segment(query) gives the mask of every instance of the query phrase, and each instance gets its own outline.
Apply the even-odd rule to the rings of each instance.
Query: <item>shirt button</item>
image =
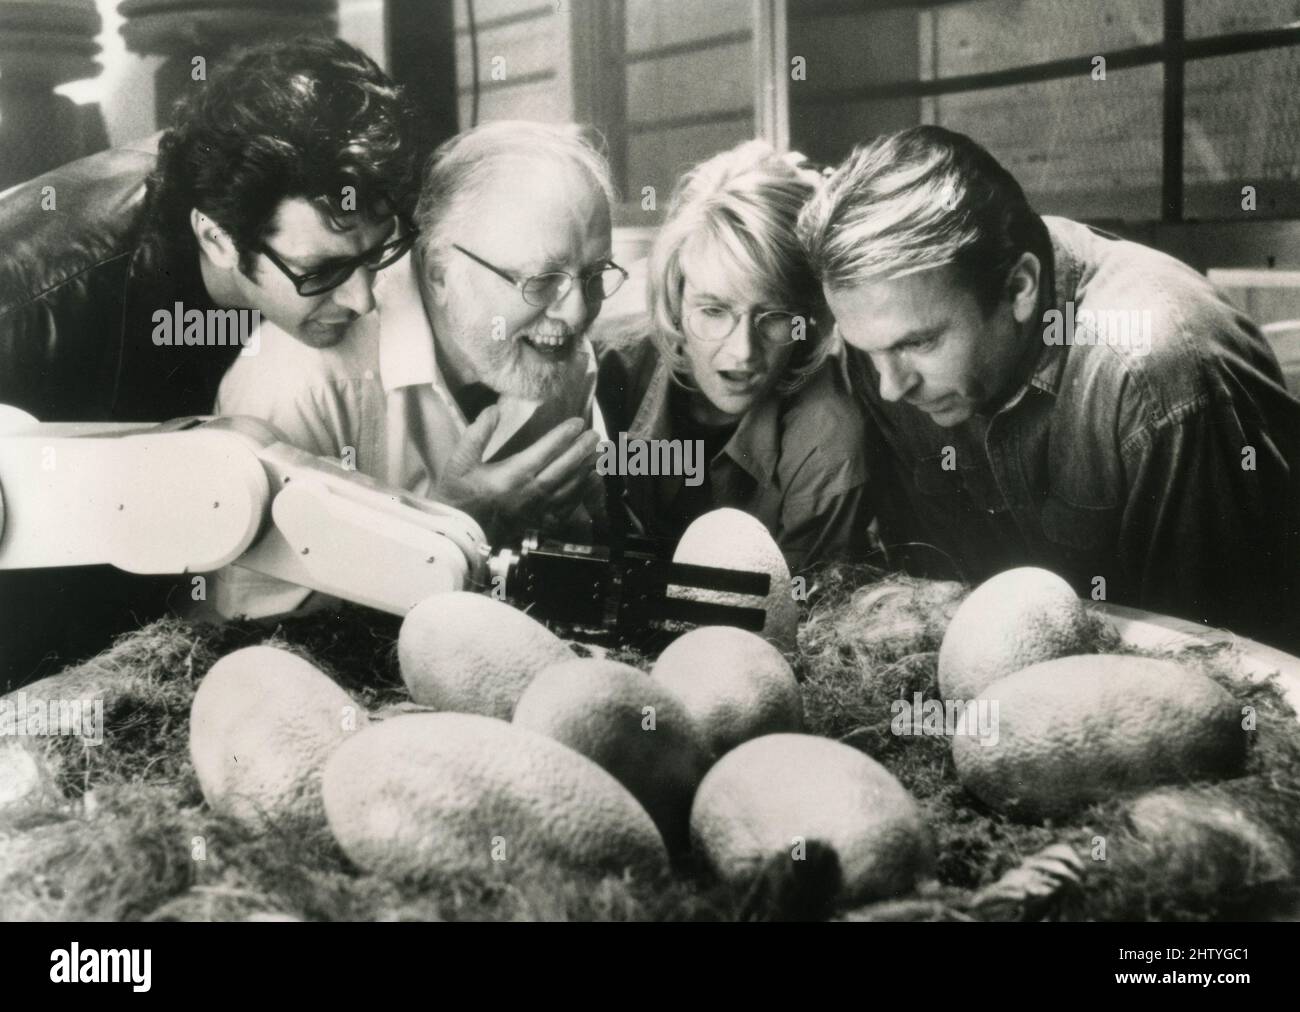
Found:
[[[375,378],[375,374],[373,370],[367,369],[364,373],[364,379],[368,380],[372,380]]]

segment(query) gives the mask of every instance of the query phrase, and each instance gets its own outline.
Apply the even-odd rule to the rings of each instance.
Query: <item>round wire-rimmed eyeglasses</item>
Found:
[[[764,342],[773,345],[784,345],[800,340],[807,329],[814,322],[811,317],[785,310],[771,310],[754,315],[746,312],[738,312],[728,307],[714,304],[696,306],[687,312],[683,320],[685,333],[704,343],[715,344],[724,341],[732,334],[742,318],[752,316],[753,326]]]
[[[519,291],[525,302],[536,307],[546,307],[567,296],[575,281],[581,280],[584,297],[589,302],[602,302],[614,294],[629,277],[628,272],[612,261],[606,261],[601,265],[577,276],[563,271],[548,271],[522,278],[500,268],[457,244],[452,244],[455,249],[509,283]]]

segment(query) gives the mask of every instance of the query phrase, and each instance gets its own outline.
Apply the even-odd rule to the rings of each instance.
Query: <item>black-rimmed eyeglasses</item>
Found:
[[[567,296],[576,280],[581,280],[584,298],[589,302],[599,303],[613,295],[629,277],[628,272],[611,261],[577,276],[561,271],[548,271],[521,279],[487,261],[457,244],[452,244],[454,248],[475,262],[494,273],[518,289],[525,302],[536,307],[546,307]]]
[[[340,259],[308,273],[300,274],[292,270],[265,242],[258,247],[258,251],[266,255],[283,274],[290,279],[299,295],[306,297],[321,295],[343,285],[356,270],[363,267],[373,272],[381,270],[397,261],[411,248],[419,232],[411,223],[406,223],[400,236],[372,248],[354,257]]]

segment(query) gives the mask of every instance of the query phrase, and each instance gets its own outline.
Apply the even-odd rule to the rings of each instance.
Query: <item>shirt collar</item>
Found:
[[[1040,300],[1039,306],[1053,308],[1064,318],[1066,314],[1066,302],[1075,298],[1081,273],[1081,259],[1060,219],[1045,217],[1044,222],[1048,229],[1052,247],[1053,263],[1049,265],[1052,291]],[[1039,318],[1030,333],[1030,339],[1040,343],[1039,351],[1025,383],[998,411],[1008,410],[1020,402],[1031,387],[1054,396],[1058,390],[1067,361],[1069,347],[1063,344],[1050,344],[1042,339],[1042,330],[1046,324],[1044,308],[1039,310]]]
[[[396,263],[382,271],[375,287],[378,322],[380,326],[379,353],[381,382],[386,395],[404,386],[427,385],[444,386],[444,380],[437,366],[433,333],[426,314],[415,271],[413,254],[409,252]]]
[[[1063,318],[1066,314],[1066,302],[1076,300],[1083,267],[1083,252],[1076,248],[1065,220],[1048,216],[1043,219],[1051,241],[1053,260],[1051,273],[1052,291],[1047,301]],[[1044,340],[1037,365],[1030,379],[1030,385],[1054,395],[1058,390],[1068,357],[1068,347],[1063,344],[1049,344]],[[1045,325],[1045,320],[1039,319],[1039,327]]]
[[[436,360],[435,337],[424,306],[411,252],[383,272],[375,287],[377,311],[363,318],[379,328],[380,379],[386,395],[405,387],[429,386],[463,426],[468,423]],[[596,357],[588,339],[584,337],[577,352],[583,361],[573,363],[565,383],[551,403],[505,395],[497,401],[502,416],[484,452],[484,459],[490,459],[526,425],[558,424],[570,416],[586,416],[592,405],[597,370]]]
[[[771,395],[764,398],[747,412],[723,451],[760,484],[768,484],[771,479],[771,467],[776,461],[779,450],[779,400],[777,396]]]
[[[771,469],[779,450],[779,402],[776,396],[767,396],[746,413],[737,428],[721,451],[759,483],[766,484],[771,480]],[[672,371],[664,359],[660,358],[629,430],[629,438],[673,438],[669,398],[673,384]]]

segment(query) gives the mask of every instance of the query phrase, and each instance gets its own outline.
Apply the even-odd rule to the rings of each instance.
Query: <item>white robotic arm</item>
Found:
[[[161,425],[41,423],[10,408],[0,418],[0,569],[110,564],[131,573],[153,574],[209,572],[232,564],[399,615],[432,593],[461,589],[484,579],[489,549],[480,526],[466,513],[383,486],[356,472],[283,443],[272,428],[251,418],[183,419]]]
[[[25,413],[0,405],[0,570],[107,564],[137,574],[205,573],[233,564],[291,583],[399,615],[433,593],[487,586],[542,619],[618,634],[666,621],[725,624],[761,630],[767,613],[760,605],[769,588],[768,575],[673,562],[671,546],[615,531],[612,546],[576,545],[525,532],[520,544],[493,552],[479,524],[465,512],[382,485],[367,476],[285,444],[270,426],[249,417],[185,418],[157,425],[110,423],[40,423]],[[680,586],[756,597],[755,606],[690,600],[669,592]]]

